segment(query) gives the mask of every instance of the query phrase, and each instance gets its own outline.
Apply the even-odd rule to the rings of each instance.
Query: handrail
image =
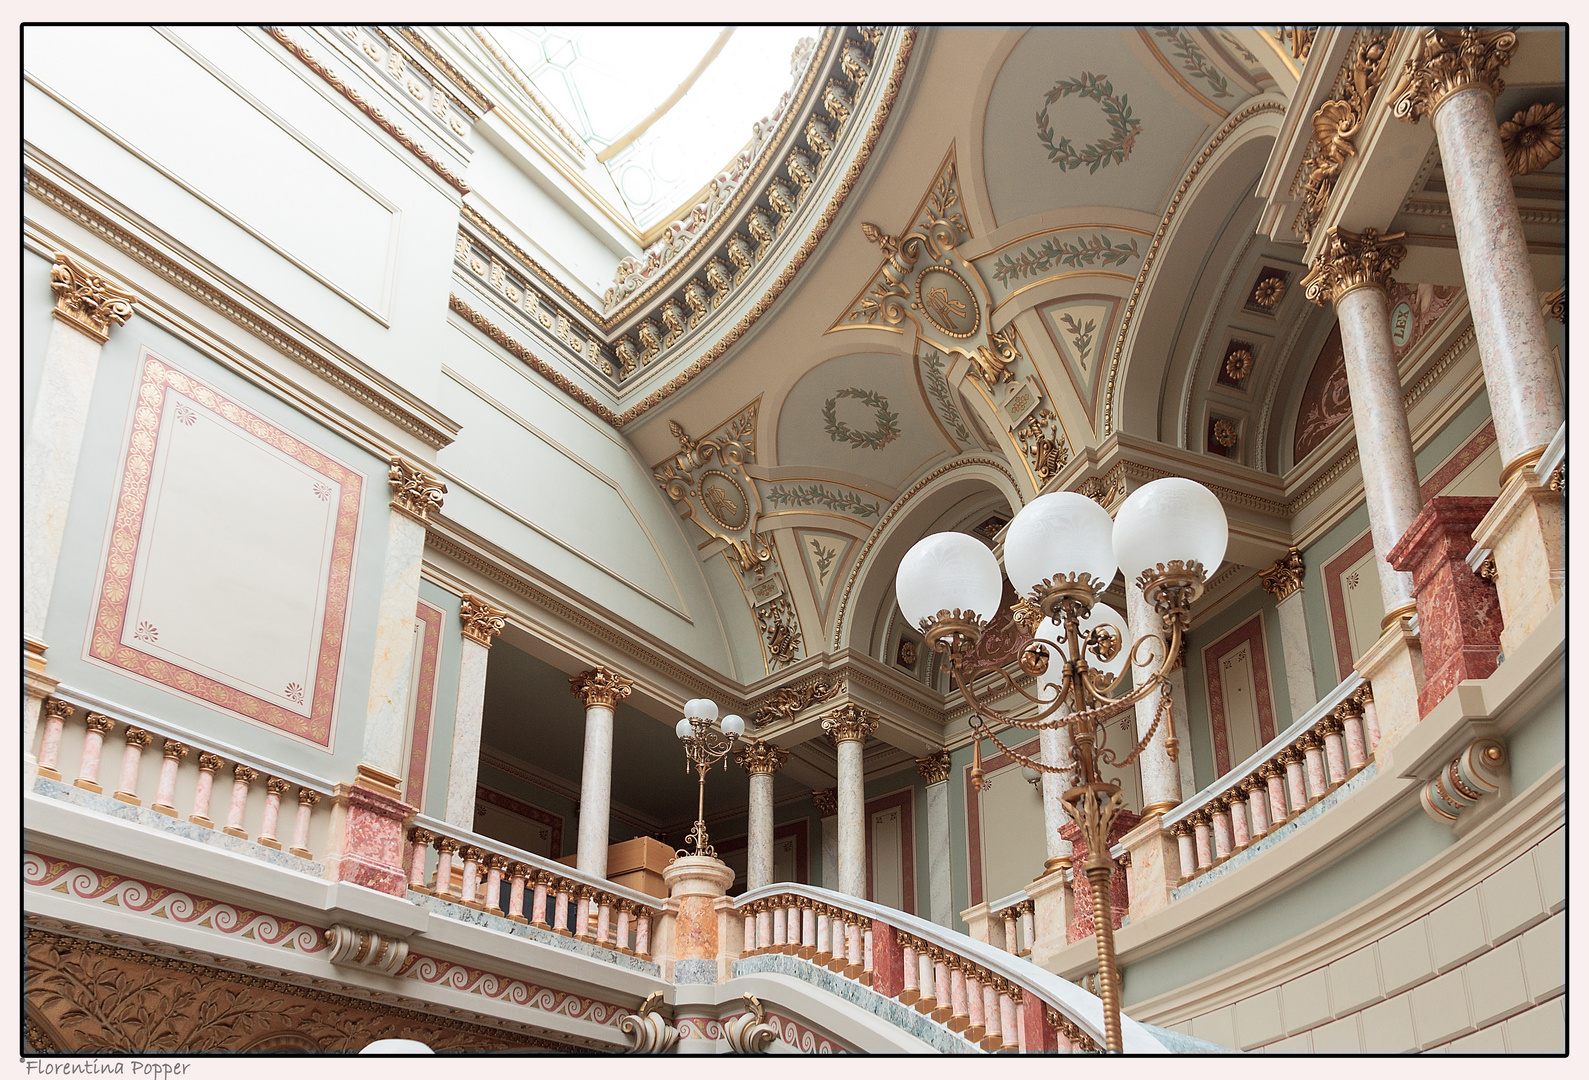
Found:
[[[412,826],[483,849],[607,894],[659,912],[663,909],[663,902],[653,896],[620,886],[609,880],[542,856],[517,848],[502,841],[422,814],[416,814],[411,822]]]
[[[1208,805],[1218,796],[1229,790],[1234,783],[1246,777],[1297,739],[1345,701],[1366,682],[1361,675],[1354,672],[1286,729],[1237,766],[1229,770],[1189,800],[1183,802],[1163,818],[1163,827],[1168,828]]]
[[[978,964],[1057,1009],[1101,1045],[1105,1042],[1102,1001],[1073,983],[999,949],[910,914],[855,897],[808,885],[788,882],[772,884],[743,894],[735,900],[736,909],[782,895],[795,895],[883,923]],[[1129,1054],[1166,1054],[1171,1052],[1141,1024],[1122,1014],[1121,1019],[1123,1050]]]

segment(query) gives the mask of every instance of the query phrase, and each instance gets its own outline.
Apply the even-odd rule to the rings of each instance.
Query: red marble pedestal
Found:
[[[1074,886],[1075,902],[1073,918],[1067,929],[1067,944],[1092,936],[1095,931],[1090,886],[1082,869],[1088,855],[1088,846],[1078,826],[1073,822],[1067,822],[1060,826],[1060,835],[1072,843],[1071,863],[1074,869]],[[1113,928],[1118,929],[1129,906],[1129,891],[1126,873],[1118,861],[1113,861],[1109,887]],[[1112,825],[1108,837],[1111,847],[1140,822],[1140,816],[1130,811],[1122,811]]]
[[[896,997],[904,990],[903,969],[903,951],[896,931],[893,927],[874,919],[872,923],[873,943],[873,978],[872,989],[886,997]]]
[[[406,895],[408,878],[403,858],[405,825],[418,810],[388,792],[395,791],[381,774],[365,775],[365,767],[361,765],[359,778],[352,784],[338,784],[335,790],[326,863],[330,880],[345,881],[397,896]]]
[[[1413,574],[1425,677],[1418,699],[1420,716],[1425,715],[1462,680],[1487,678],[1496,668],[1503,625],[1496,586],[1479,578],[1465,562],[1474,545],[1472,534],[1494,503],[1494,498],[1441,496],[1432,499],[1386,556],[1393,568]]]

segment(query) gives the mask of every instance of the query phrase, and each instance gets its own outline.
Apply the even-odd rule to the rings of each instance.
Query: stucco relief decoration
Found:
[[[273,425],[146,351],[87,652],[89,658],[323,746],[329,746],[353,573],[364,476]],[[309,620],[309,630],[282,649],[238,655],[224,646],[237,620],[262,617],[249,603],[210,612],[198,623],[180,598],[208,575],[235,576],[238,553],[260,529],[258,514],[270,514],[272,529],[290,521],[309,539],[299,551],[272,550],[271,566],[249,565],[255,588],[269,570],[271,591]],[[201,531],[170,524],[196,512],[191,495],[219,454],[229,466],[252,471],[256,491],[270,491],[270,507],[209,498],[209,524]],[[173,421],[178,402],[203,419],[192,426]],[[318,500],[306,478],[332,486],[334,496]],[[302,673],[279,670],[282,665],[301,665]]]
[[[132,315],[136,297],[118,285],[91,271],[65,252],[55,252],[51,272],[51,286],[57,297],[54,313],[59,318],[101,342],[107,341],[111,325],[125,325]]]
[[[899,437],[898,413],[891,410],[887,399],[875,391],[863,388],[849,387],[838,390],[823,403],[822,416],[824,430],[833,442],[848,442],[853,449],[866,448],[877,452]],[[842,399],[854,400],[873,410],[872,418],[876,422],[870,430],[855,429],[838,417],[838,402]]]
[[[767,486],[764,493],[767,502],[776,507],[790,509],[804,509],[820,507],[830,511],[855,517],[864,521],[878,517],[882,512],[882,504],[850,489],[819,482],[806,483],[777,483]]]
[[[1312,119],[1312,139],[1304,153],[1300,178],[1302,203],[1297,232],[1308,240],[1328,203],[1338,177],[1348,159],[1357,153],[1356,141],[1373,96],[1386,74],[1386,56],[1390,50],[1391,38],[1386,36],[1370,36],[1356,43],[1351,60],[1339,79],[1336,96],[1322,104]]]
[[[800,658],[802,642],[800,627],[792,605],[786,597],[780,597],[773,601],[756,608],[755,614],[762,635],[769,671],[787,666]]]
[[[506,612],[496,608],[472,594],[465,593],[461,598],[460,619],[464,636],[488,648],[494,639],[506,626]]]
[[[1070,451],[1063,434],[1060,430],[1057,416],[1047,409],[1042,409],[1031,416],[1017,434],[1040,487],[1046,485],[1069,460]]]
[[[1107,76],[1083,72],[1080,76],[1060,80],[1044,95],[1044,107],[1037,112],[1038,140],[1048,152],[1049,160],[1064,171],[1085,166],[1090,174],[1111,163],[1122,164],[1127,161],[1142,130],[1142,122],[1132,114],[1128,96],[1124,93],[1117,95]],[[1058,101],[1072,95],[1098,102],[1110,129],[1109,135],[1078,150],[1068,136],[1061,136],[1056,144],[1048,109]]]
[[[846,684],[843,678],[823,674],[809,681],[793,686],[779,687],[769,699],[764,700],[751,715],[752,727],[760,728],[777,721],[792,721],[799,712],[829,699],[844,689]]]
[[[761,513],[760,491],[744,470],[744,464],[753,463],[758,399],[707,437],[694,440],[677,421],[669,421],[669,429],[679,441],[680,451],[670,460],[653,467],[653,477],[671,500],[682,505],[686,516],[713,537],[728,542],[730,557],[742,572],[763,574],[774,554],[768,540],[757,532]]]
[[[627,1053],[636,1054],[664,1054],[670,1052],[679,1041],[679,1031],[661,1013],[664,995],[662,991],[654,991],[645,1001],[638,1013],[626,1014],[621,1017],[619,1025],[629,1042]]]
[[[1303,560],[1298,547],[1292,546],[1286,555],[1279,559],[1269,569],[1259,572],[1261,586],[1274,597],[1276,603],[1282,602],[1302,589],[1305,569]]]
[[[389,460],[388,480],[392,491],[391,506],[422,523],[427,523],[429,512],[433,510],[439,511],[447,489],[445,485],[414,464],[394,455]]]
[[[1511,176],[1522,176],[1537,172],[1561,156],[1564,148],[1565,128],[1564,109],[1557,103],[1541,102],[1519,111],[1498,127],[1501,144]]]

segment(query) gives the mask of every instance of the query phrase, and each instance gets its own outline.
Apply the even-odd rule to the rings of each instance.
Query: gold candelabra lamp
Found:
[[[678,856],[716,857],[715,848],[710,844],[704,820],[704,789],[707,772],[720,760],[727,770],[727,757],[745,727],[743,719],[734,713],[718,720],[718,706],[710,699],[692,699],[684,705],[684,717],[676,726],[676,734],[684,747],[687,758],[687,770],[693,766],[699,775],[697,818],[685,841],[686,847],[677,851]]]
[[[1098,985],[1103,1007],[1107,1051],[1120,1052],[1119,981],[1112,930],[1110,830],[1125,804],[1119,780],[1103,776],[1103,766],[1125,768],[1137,760],[1163,722],[1169,756],[1175,758],[1169,680],[1187,630],[1191,606],[1202,593],[1208,572],[1220,565],[1228,539],[1228,525],[1220,501],[1204,485],[1171,476],[1145,485],[1126,499],[1115,518],[1087,496],[1063,491],[1040,496],[1017,513],[1004,538],[1004,569],[1021,598],[1011,613],[1035,635],[1019,657],[1021,670],[1038,678],[1034,694],[1002,666],[977,662],[973,649],[1003,593],[999,564],[984,543],[964,533],[933,533],[919,542],[900,560],[895,593],[905,617],[921,629],[928,644],[947,658],[953,682],[972,711],[973,786],[983,786],[981,743],[986,738],[1026,770],[1069,777],[1069,786],[1060,799],[1088,846],[1082,868],[1091,897],[1099,964]],[[1163,632],[1145,633],[1128,646],[1124,621],[1098,599],[1120,569],[1162,620]],[[999,739],[997,729],[1066,730],[1072,742],[1068,760],[1048,761],[1023,755]],[[1158,692],[1153,722],[1133,746],[1119,750],[1107,744],[1108,721]],[[999,711],[987,702],[1008,696],[1016,700],[1013,711]],[[1131,688],[1124,689],[1128,659],[1136,672]]]

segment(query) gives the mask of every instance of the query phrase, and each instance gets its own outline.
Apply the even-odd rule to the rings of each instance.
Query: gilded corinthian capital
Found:
[[[1289,549],[1287,555],[1279,559],[1268,569],[1260,572],[1260,580],[1262,588],[1273,596],[1277,604],[1285,600],[1295,593],[1302,589],[1305,567],[1298,548],[1294,546]]]
[[[918,772],[925,780],[928,785],[932,785],[945,782],[948,778],[950,767],[949,753],[945,747],[932,754],[914,760]]]
[[[735,757],[736,762],[749,773],[771,775],[780,770],[789,756],[789,751],[760,740],[748,740]]]
[[[55,316],[103,343],[107,341],[111,324],[124,325],[131,316],[136,297],[118,285],[90,271],[66,253],[55,252],[51,272],[51,286],[57,295]]]
[[[1402,232],[1383,234],[1372,228],[1366,228],[1359,234],[1333,226],[1327,234],[1322,250],[1302,283],[1307,298],[1320,306],[1337,301],[1353,290],[1366,287],[1386,290],[1392,282],[1391,273],[1399,266],[1407,251]]]
[[[1480,87],[1496,97],[1505,86],[1499,71],[1509,64],[1517,47],[1517,35],[1508,29],[1484,30],[1470,26],[1457,29],[1430,28],[1422,32],[1393,92],[1392,109],[1395,116],[1417,123],[1425,115],[1432,115],[1447,98],[1460,91]]]
[[[569,679],[572,694],[584,698],[587,708],[595,706],[615,707],[618,702],[631,695],[634,685],[634,681],[599,665],[594,668]]]
[[[465,593],[461,599],[460,617],[463,635],[489,648],[493,640],[504,628],[507,614],[471,594]]]
[[[442,497],[447,491],[446,485],[413,464],[398,456],[389,458],[389,481],[393,494],[390,506],[422,523],[428,523],[429,510],[439,510],[442,505]]]
[[[846,704],[821,721],[822,729],[834,746],[846,741],[864,741],[875,733],[880,719],[878,715],[855,704]]]

